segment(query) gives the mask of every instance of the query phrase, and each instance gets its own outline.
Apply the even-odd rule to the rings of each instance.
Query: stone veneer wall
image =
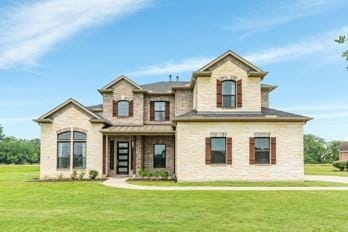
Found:
[[[174,96],[172,95],[163,95],[157,96],[159,95],[155,95],[147,94],[149,95],[145,95],[144,102],[144,124],[168,124],[172,122],[170,121],[174,118],[175,112]],[[150,121],[150,102],[153,101],[169,101],[170,103],[170,116],[169,121]]]
[[[122,79],[115,84],[112,88],[114,93],[103,93],[103,116],[109,120],[116,125],[142,125],[144,116],[144,109],[143,105],[144,101],[144,97],[143,93],[133,93],[132,90],[137,88],[131,84],[127,81]],[[122,100],[126,100],[128,101],[133,100],[134,108],[133,117],[113,117],[112,111],[113,107],[112,108],[113,100],[117,101]]]
[[[57,169],[57,132],[79,130],[87,133],[87,137],[86,170],[78,170],[86,172],[85,177],[88,177],[88,170],[93,169],[99,171],[99,177],[101,177],[102,171],[102,135],[99,130],[103,127],[103,123],[91,123],[88,115],[73,104],[69,104],[52,116],[53,122],[51,123],[41,123],[41,143],[40,166],[40,179],[53,178],[57,178],[61,175],[66,178],[70,177],[73,170],[71,162],[70,169]]]
[[[176,130],[176,174],[179,181],[197,181],[220,180],[303,180],[304,176],[303,151],[303,123],[289,122],[267,122],[250,122],[246,123],[232,122],[206,122],[202,123],[196,122],[178,122]],[[277,137],[277,142],[276,146],[277,152],[277,164],[273,165],[249,165],[249,138],[255,136],[255,133],[270,133],[270,137]],[[205,138],[210,137],[212,133],[222,133],[227,133],[227,137],[232,137],[232,165],[220,165],[216,164],[206,165],[205,160]]]
[[[177,89],[175,92],[175,116],[178,116],[191,111],[193,110],[193,92],[192,90],[182,89]]]
[[[197,99],[197,103],[196,110],[199,111],[261,111],[261,99],[260,82],[260,78],[254,77],[248,77],[248,72],[250,69],[243,64],[239,62],[235,59],[230,57],[227,57],[215,65],[210,69],[212,73],[210,77],[197,77],[197,79],[195,92]],[[234,80],[242,79],[242,98],[243,104],[242,108],[228,109],[218,108],[216,104],[216,90],[217,92],[216,81],[218,79],[225,79],[230,79],[236,79]]]
[[[143,139],[144,143],[143,147],[144,155],[144,169],[152,170],[154,165],[153,162],[154,158],[153,147],[154,144],[165,144],[166,146],[166,168],[169,172],[173,174],[174,172],[174,154],[175,148],[174,150],[175,137],[173,136],[144,136]]]
[[[267,90],[261,90],[261,106],[264,107],[269,107],[269,94]]]

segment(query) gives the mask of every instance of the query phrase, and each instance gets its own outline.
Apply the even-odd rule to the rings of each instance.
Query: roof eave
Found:
[[[176,122],[224,122],[228,121],[229,122],[306,122],[311,120],[314,118],[307,117],[303,117],[299,118],[295,117],[264,117],[260,118],[256,117],[240,117],[236,118],[224,117],[211,117],[207,118],[195,117],[197,118],[191,117],[193,118],[174,118],[173,121]]]

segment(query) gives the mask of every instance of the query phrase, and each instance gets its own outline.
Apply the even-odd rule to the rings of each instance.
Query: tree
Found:
[[[310,135],[304,135],[304,159],[305,163],[315,163],[313,164],[319,163],[323,163],[324,157],[328,156],[327,155],[326,143],[324,139],[321,138],[314,135],[308,134]]]
[[[338,44],[343,44],[348,41],[348,38],[346,36],[342,35],[340,35],[336,40],[335,38],[335,42],[340,43]],[[348,60],[348,49],[344,51],[343,50],[342,56],[347,62]],[[347,68],[348,70],[348,67]]]
[[[0,123],[0,140],[2,140],[6,137],[5,136],[3,133],[3,128]]]

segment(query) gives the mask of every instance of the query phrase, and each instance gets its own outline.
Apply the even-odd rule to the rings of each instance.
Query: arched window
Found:
[[[227,80],[222,82],[222,107],[227,108],[235,108],[236,106],[236,82],[232,80]]]
[[[57,168],[60,169],[68,169],[70,168],[70,164],[71,144],[71,132],[69,131],[65,132],[63,132],[58,134],[57,137]]]
[[[85,169],[86,167],[86,142],[87,138],[86,134],[78,131],[74,131],[73,134],[73,168],[81,169]]]
[[[117,116],[129,116],[129,102],[124,100],[120,101],[118,101],[117,104]]]

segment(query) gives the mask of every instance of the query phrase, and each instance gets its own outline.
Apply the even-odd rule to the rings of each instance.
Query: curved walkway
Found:
[[[179,191],[198,191],[196,190],[203,191],[328,191],[335,190],[344,191],[348,191],[348,187],[220,187],[198,186],[187,187],[179,186],[147,186],[135,185],[127,183],[126,180],[129,178],[110,178],[102,183],[105,185],[111,187],[127,189],[140,190],[149,190],[172,191],[170,190]],[[305,180],[318,181],[324,181],[342,183],[348,183],[348,177],[326,176],[305,176]]]

